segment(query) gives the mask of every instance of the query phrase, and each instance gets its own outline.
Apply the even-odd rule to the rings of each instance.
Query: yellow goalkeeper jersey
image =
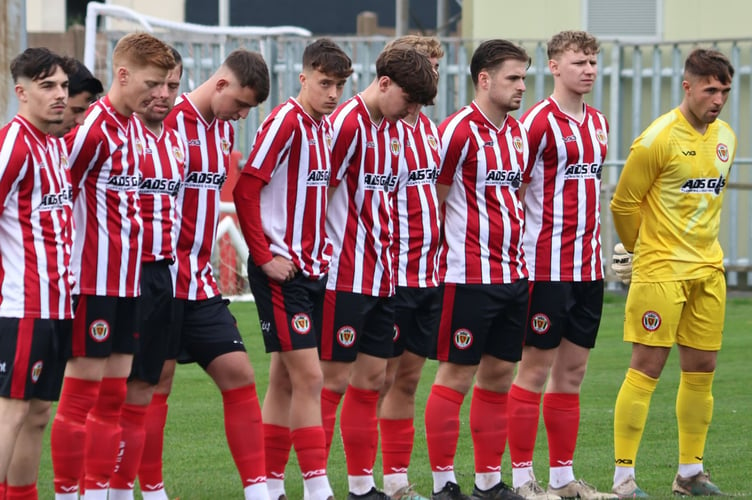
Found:
[[[723,270],[723,253],[718,240],[722,202],[737,143],[735,134],[727,123],[717,119],[709,125],[703,135],[694,129],[679,110],[675,109],[655,120],[633,143],[610,205],[613,215],[616,229],[626,249],[634,251],[632,282],[675,281],[703,277],[715,270]]]

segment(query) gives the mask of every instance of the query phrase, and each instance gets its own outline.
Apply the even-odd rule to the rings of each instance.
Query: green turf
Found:
[[[226,445],[222,423],[221,397],[208,377],[197,366],[179,366],[171,399],[165,441],[165,481],[171,497],[183,500],[202,499],[242,499],[241,485]],[[747,384],[750,372],[748,359],[752,350],[752,298],[729,298],[726,320],[724,347],[720,354],[714,387],[715,410],[705,455],[705,466],[712,474],[713,480],[725,491],[741,497],[752,496],[752,485],[746,482],[747,468],[752,466],[752,418],[752,392]],[[613,470],[612,422],[614,401],[629,361],[630,347],[620,339],[624,305],[622,295],[607,295],[597,347],[591,356],[581,398],[581,426],[575,461],[575,473],[603,490],[610,489]],[[637,463],[637,474],[640,486],[654,498],[670,498],[670,485],[676,470],[677,451],[674,403],[679,373],[676,356],[672,354],[654,396]],[[268,358],[264,352],[254,306],[250,303],[234,303],[232,308],[245,339],[256,373],[261,398],[266,387]],[[473,483],[473,457],[468,425],[469,397],[463,407],[461,434],[456,461],[456,473],[461,486],[469,493]],[[415,419],[416,437],[409,478],[427,495],[432,484],[425,445],[422,413]],[[329,476],[337,498],[347,498],[347,481],[341,442],[335,439],[329,463]],[[290,500],[302,499],[302,483],[293,452],[287,471],[287,490]],[[535,473],[544,483],[548,480],[545,432],[541,427],[535,458]],[[46,449],[40,474],[40,499],[53,499],[50,458]],[[430,361],[426,366],[418,395],[417,408],[424,408],[436,366]],[[502,476],[509,481],[511,474],[507,450],[502,463]],[[381,467],[378,461],[375,469],[378,485]]]

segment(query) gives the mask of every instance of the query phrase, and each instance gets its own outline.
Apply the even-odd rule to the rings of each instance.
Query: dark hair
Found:
[[[176,64],[177,65],[175,66],[180,68],[180,75],[179,75],[182,79],[183,71],[183,62],[182,57],[175,47],[171,46],[169,46],[171,52]]]
[[[567,30],[556,34],[547,42],[547,54],[549,59],[554,59],[568,50],[579,51],[589,55],[594,55],[599,53],[600,47],[598,40],[588,32],[584,31]]]
[[[387,76],[407,94],[408,102],[426,105],[432,104],[437,92],[438,77],[427,57],[414,49],[404,45],[400,45],[384,49],[377,58],[376,65],[377,77]]]
[[[340,78],[348,78],[353,72],[351,59],[337,44],[330,39],[326,38],[322,38],[317,40],[306,46],[303,55],[302,62],[304,70],[309,69],[320,71],[322,73]]]
[[[244,49],[236,49],[228,55],[223,64],[233,73],[240,83],[241,87],[247,87],[254,90],[257,103],[259,104],[266,100],[269,94],[270,84],[269,70],[261,54]]]
[[[726,56],[722,53],[716,50],[699,48],[692,51],[688,56],[685,62],[684,72],[685,78],[689,75],[704,77],[716,77],[721,83],[725,85],[730,83],[734,74],[734,68]]]
[[[505,61],[510,59],[525,62],[529,66],[531,59],[524,48],[516,45],[509,41],[501,39],[494,39],[485,41],[479,45],[473,54],[470,66],[472,81],[477,86],[479,73],[484,70],[493,71],[499,68]]]
[[[10,67],[11,73],[14,83],[18,82],[19,78],[25,77],[33,81],[46,78],[52,75],[59,66],[69,77],[75,72],[75,67],[71,59],[58,55],[46,48],[42,47],[37,48],[28,48],[12,60]]]
[[[103,84],[96,78],[92,74],[83,63],[75,59],[69,59],[75,67],[75,71],[69,75],[69,96],[73,97],[84,92],[88,92],[95,96],[103,92]]]

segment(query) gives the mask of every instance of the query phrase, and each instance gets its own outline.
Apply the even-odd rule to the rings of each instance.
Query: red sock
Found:
[[[2,482],[4,483],[0,483],[0,500],[4,500],[5,499],[6,487],[7,486],[6,482]]]
[[[383,468],[383,474],[407,473],[413,447],[414,437],[414,423],[412,418],[406,419],[379,419]]]
[[[237,469],[241,477],[244,487],[265,481],[264,434],[259,403],[254,383],[230,390],[222,391],[226,438]]]
[[[133,489],[135,480],[141,460],[145,443],[145,418],[148,406],[127,404],[123,405],[120,423],[122,430],[120,441],[120,451],[113,474],[110,480],[110,488],[119,489]]]
[[[5,489],[5,495],[0,498],[0,499],[4,498],[6,500],[38,500],[38,492],[36,483],[31,483],[33,484],[20,486],[7,485]]]
[[[127,389],[125,377],[113,378],[104,377],[101,383],[96,403],[89,413],[85,426],[86,432],[84,466],[84,486],[86,490],[96,490],[108,488],[110,478],[114,470],[119,448],[121,431],[120,420],[122,407],[125,400]]]
[[[475,467],[476,473],[496,472],[500,470],[502,456],[506,445],[507,433],[507,393],[500,393],[482,389],[475,386],[473,392],[470,410],[470,425],[474,451]]]
[[[101,382],[65,377],[57,411],[51,427],[51,454],[54,473],[54,491],[61,494],[74,492],[78,490],[79,479],[82,477],[84,468],[84,449],[81,444],[85,441],[85,425],[88,413],[95,404]]]
[[[430,464],[432,471],[445,471],[452,470],[459,436],[459,419],[460,409],[464,398],[463,394],[448,387],[434,384],[431,389],[426,405],[425,416],[426,440]]]
[[[509,392],[508,401],[508,438],[512,468],[532,467],[533,456],[539,422],[541,394],[529,391],[513,384]]]
[[[290,435],[296,452],[299,464],[304,480],[326,475],[327,459],[325,447],[325,434],[321,426],[312,426],[293,430]]]
[[[377,408],[379,391],[360,389],[348,385],[344,398],[340,419],[340,426],[349,476],[360,476],[372,474],[373,467],[377,451],[378,441]]]
[[[337,415],[338,406],[343,396],[342,394],[323,388],[321,392],[321,401],[322,423],[324,429],[326,442],[326,453],[328,458],[332,442]]]
[[[162,468],[162,460],[164,437],[164,430],[168,411],[167,394],[155,393],[147,410],[144,423],[145,435],[144,447],[138,472],[139,484],[142,491],[152,491],[159,490],[164,488]]]
[[[551,467],[571,466],[574,454],[578,434],[580,415],[579,394],[551,393],[546,393],[543,398],[543,415],[547,433],[549,448],[549,462]]]
[[[292,442],[289,428],[271,424],[263,424],[266,470],[266,474],[268,478],[284,480],[285,474],[285,469],[288,462],[290,450],[292,446]]]

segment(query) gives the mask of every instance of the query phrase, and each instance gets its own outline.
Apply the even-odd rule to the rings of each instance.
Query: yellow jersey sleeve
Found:
[[[634,142],[617,185],[611,204],[615,227],[626,249],[634,251],[633,272],[632,281],[639,282],[672,281],[702,277],[717,269],[723,270],[723,254],[718,239],[722,201],[736,149],[736,138],[730,127],[720,119],[709,124],[704,134],[697,132],[677,108],[655,120]]]

